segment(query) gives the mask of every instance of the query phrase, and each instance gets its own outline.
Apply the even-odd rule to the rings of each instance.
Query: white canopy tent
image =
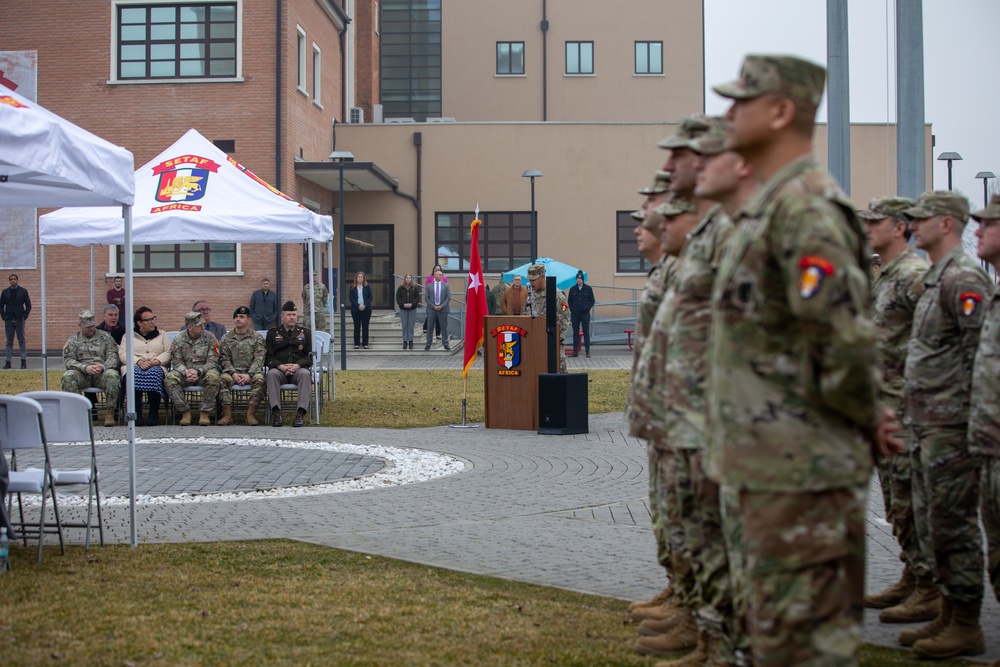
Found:
[[[332,217],[317,215],[272,187],[224,153],[192,128],[176,142],[133,173],[135,203],[132,221],[124,220],[116,208],[64,208],[39,217],[39,234],[43,259],[45,246],[61,244],[81,246],[122,244],[129,248],[135,245],[167,243],[307,243],[310,274],[313,270],[313,242],[332,242],[333,234]],[[134,378],[130,372],[127,376],[127,397],[130,452],[134,462]],[[132,252],[125,252],[126,310],[134,313]],[[127,358],[132,358],[132,336],[127,334]],[[314,392],[317,417],[320,409],[318,392]],[[136,540],[133,508],[133,545]],[[315,331],[315,312],[310,324]]]

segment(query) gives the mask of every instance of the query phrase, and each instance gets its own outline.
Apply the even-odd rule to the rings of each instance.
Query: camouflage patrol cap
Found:
[[[646,219],[646,211],[642,209],[634,211],[629,214],[635,220],[641,222]]]
[[[665,149],[690,148],[690,142],[710,129],[710,125],[707,117],[701,114],[692,114],[682,119],[675,134],[664,139],[659,142],[658,146]]]
[[[659,234],[659,226],[663,219],[662,215],[654,211],[650,211],[644,215],[641,225],[644,229],[655,234]]]
[[[545,265],[540,263],[535,263],[530,266],[527,272],[529,279],[539,277],[537,276],[545,275],[546,271]]]
[[[669,186],[670,180],[668,172],[658,172],[657,177],[652,186],[645,187],[638,190],[638,193],[648,196],[655,194],[660,194],[669,191]],[[659,178],[660,173],[668,175],[666,179]]]
[[[236,308],[233,314],[233,319],[238,315],[242,315],[251,316],[251,313],[248,307],[244,306],[239,306],[241,307]]]
[[[185,326],[203,326],[205,322],[200,312],[193,311],[185,314]]]
[[[863,210],[857,211],[857,215],[863,219],[872,220],[880,220],[886,217],[890,217],[902,220],[904,217],[903,213],[906,209],[911,208],[917,204],[915,200],[905,197],[887,197],[874,198],[870,201],[867,209]]]
[[[978,221],[987,220],[995,220],[1000,219],[1000,195],[995,194],[990,197],[989,205],[985,208],[971,213],[971,217]]]
[[[654,212],[666,217],[671,217],[679,215],[683,213],[697,213],[697,208],[693,202],[685,198],[675,197],[665,202],[654,209]]]
[[[96,326],[96,320],[95,316],[93,312],[89,310],[83,310],[79,312],[79,325],[82,327],[89,327]]]
[[[714,86],[714,91],[723,97],[740,100],[751,99],[766,93],[772,93],[791,99],[808,103],[814,107],[818,107],[823,91],[827,71],[822,66],[794,56],[757,54],[746,56],[743,62],[739,79],[731,82]]]
[[[969,203],[966,197],[956,192],[943,190],[923,192],[915,206],[906,209],[902,212],[908,219],[925,219],[937,216],[949,216],[963,223],[967,222],[969,218]]]
[[[691,150],[701,155],[713,156],[728,151],[726,133],[728,122],[724,117],[708,117],[709,125],[709,129],[705,132],[691,141],[690,146]]]

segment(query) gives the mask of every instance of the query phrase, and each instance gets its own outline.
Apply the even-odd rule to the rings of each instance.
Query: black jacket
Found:
[[[567,299],[569,310],[573,313],[583,314],[589,311],[595,304],[594,292],[590,286],[585,283],[581,286],[574,285],[570,288]]]
[[[27,290],[19,285],[16,289],[9,287],[0,292],[0,317],[3,321],[16,320],[26,320],[31,310],[31,302]]]

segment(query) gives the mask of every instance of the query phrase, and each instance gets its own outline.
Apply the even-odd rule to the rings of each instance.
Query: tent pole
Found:
[[[315,339],[313,335],[315,331],[316,320],[315,303],[315,281],[313,280],[314,270],[314,244],[312,240],[307,241],[309,274],[308,281],[309,286],[310,312],[310,332],[313,356],[313,364],[317,363],[318,357],[315,348]],[[319,413],[320,407],[318,387],[313,390],[313,396],[315,408],[314,423],[319,424]],[[315,367],[310,370],[315,378]]]
[[[327,243],[327,251],[328,283],[331,289],[327,291],[330,295],[328,307],[328,324],[331,343],[329,350],[329,356],[328,365],[330,377],[329,384],[329,389],[330,401],[335,400],[335,389],[333,361],[333,344],[334,318],[336,314],[336,305],[340,296],[339,293],[339,284],[334,281],[332,264],[333,254],[333,242],[331,238]]]
[[[46,262],[45,245],[41,245],[40,259],[41,273],[41,290],[42,312],[42,319],[41,326],[42,330],[41,351],[43,370],[43,390],[48,391],[47,344],[47,329],[46,324],[47,320],[46,309],[46,289],[45,270]]]
[[[136,493],[135,419],[136,415],[135,396],[135,379],[133,370],[126,367],[126,417],[129,464],[129,509],[130,541],[132,548],[137,546],[137,532],[135,499]],[[123,253],[126,285],[125,310],[134,314],[134,294],[132,236],[132,206],[122,206],[124,225],[124,242]],[[127,365],[134,359],[134,340],[133,333],[128,331],[126,326],[126,353]]]
[[[95,305],[95,290],[94,286],[95,276],[95,250],[93,244],[89,245],[90,253],[90,310],[96,314]]]

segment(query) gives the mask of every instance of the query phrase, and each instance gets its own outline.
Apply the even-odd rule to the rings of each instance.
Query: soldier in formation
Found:
[[[191,408],[184,397],[183,388],[191,386],[199,386],[203,387],[198,425],[207,426],[211,424],[209,414],[215,411],[216,400],[220,387],[220,377],[218,369],[218,341],[212,333],[205,330],[205,321],[200,312],[193,311],[185,314],[185,330],[180,332],[174,339],[171,348],[172,369],[165,375],[165,388],[173,404],[175,413],[181,414],[179,424],[183,426],[190,425],[192,419]]]
[[[232,396],[231,389],[233,385],[250,386],[246,417],[246,425],[251,426],[257,425],[256,413],[263,396],[265,378],[263,372],[265,353],[265,340],[252,326],[250,308],[241,305],[233,313],[234,329],[224,336],[219,345],[219,361],[222,371],[220,378],[221,385],[219,394],[222,407],[222,417],[218,420],[217,425],[227,425],[232,423]]]
[[[61,390],[69,392],[82,393],[85,388],[98,387],[105,392],[107,403],[104,426],[116,426],[115,412],[118,404],[120,384],[118,348],[113,339],[108,333],[98,330],[94,313],[89,310],[79,312],[79,323],[80,331],[69,338],[63,349],[63,358],[66,370],[61,379]]]
[[[546,286],[546,270],[544,264],[537,263],[530,266],[527,273],[529,283],[531,287],[528,298],[528,314],[534,317],[545,318],[547,313]],[[556,334],[559,359],[559,372],[566,372],[566,362],[564,340],[569,324],[568,302],[562,291],[556,290],[556,315],[557,329]]]
[[[312,294],[310,296],[310,284],[304,285],[301,294],[302,302],[304,306],[302,316],[302,327],[311,328],[311,312],[315,311],[315,326],[318,331],[329,331],[327,308],[329,293],[326,286],[322,282],[318,273],[313,273]]]

